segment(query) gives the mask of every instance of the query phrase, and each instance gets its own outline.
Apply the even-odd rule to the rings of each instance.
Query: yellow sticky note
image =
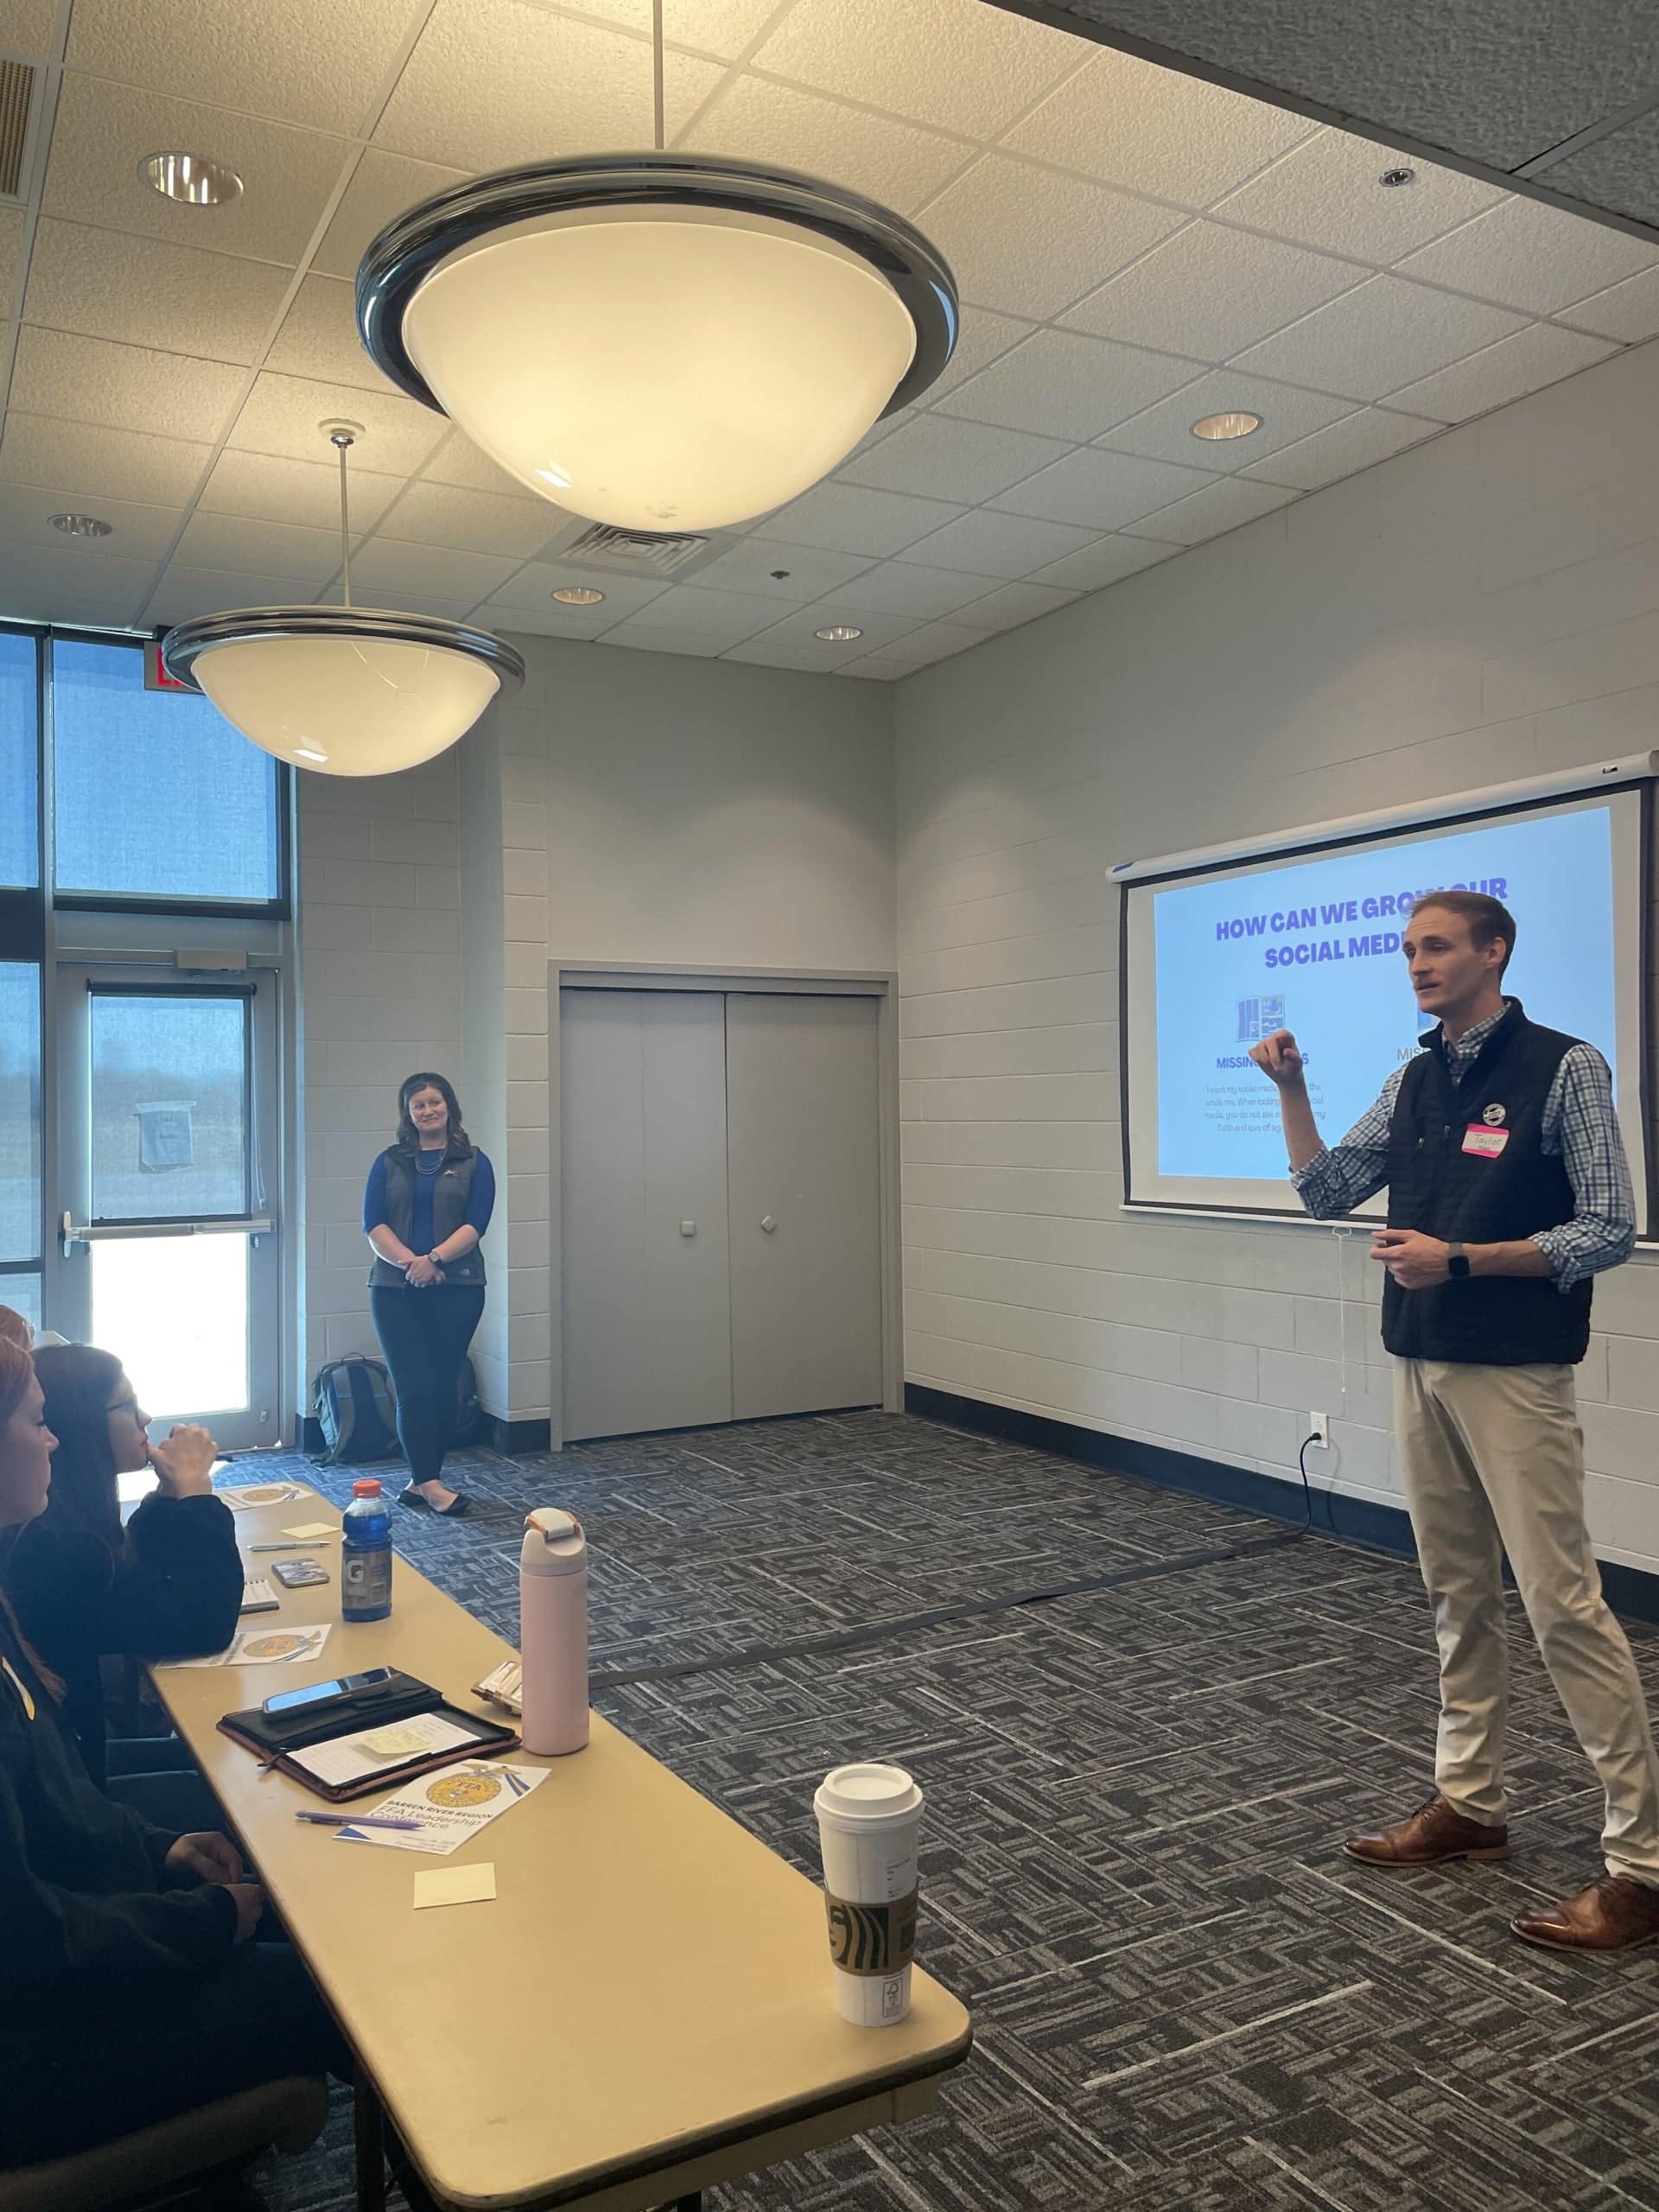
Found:
[[[306,1524],[287,1527],[282,1532],[284,1535],[303,1541],[309,1541],[332,1535],[338,1532],[335,1523],[312,1522]]]
[[[491,1863],[430,1870],[417,1873],[414,1878],[414,1907],[417,1910],[496,1899],[495,1866]]]

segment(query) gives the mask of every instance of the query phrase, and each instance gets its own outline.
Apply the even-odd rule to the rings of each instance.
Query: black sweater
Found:
[[[221,1500],[207,1495],[178,1498],[149,1497],[133,1515],[119,1552],[93,1531],[56,1525],[51,1513],[18,1530],[3,1565],[3,1578],[25,1635],[68,1687],[62,1716],[79,1740],[87,1771],[100,1787],[105,1779],[105,1720],[99,1661],[104,1654],[122,1654],[146,1659],[202,1656],[224,1649],[234,1635],[245,1584],[233,1516]]]
[[[170,1888],[163,1861],[175,1839],[105,1796],[89,1780],[69,1735],[0,1608],[0,2067],[10,2070],[10,2052],[26,2044],[31,2019],[73,2014],[101,2004],[123,1986],[137,1990],[211,1967],[229,1953],[236,1938],[236,1902],[223,1886]]]

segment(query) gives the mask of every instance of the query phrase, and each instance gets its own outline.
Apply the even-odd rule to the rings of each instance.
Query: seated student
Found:
[[[215,1446],[204,1428],[180,1427],[161,1446],[149,1445],[143,1414],[118,1358],[92,1346],[70,1344],[39,1350],[35,1368],[45,1395],[47,1422],[57,1436],[49,1506],[16,1541],[0,1575],[24,1632],[67,1688],[63,1709],[93,1780],[150,1817],[189,1824],[217,1815],[179,1746],[166,1738],[138,1738],[107,1747],[100,1656],[186,1657],[221,1651],[234,1637],[244,1581],[232,1514],[210,1491]],[[117,1477],[152,1465],[160,1486],[121,1527]]]
[[[86,2149],[265,2081],[327,2071],[347,2078],[351,2056],[296,1954],[284,1944],[256,1940],[265,1899],[259,1885],[244,1878],[236,1847],[220,1833],[171,1834],[107,1799],[90,1783],[59,1713],[55,1681],[20,1636],[9,1607],[0,1599],[0,2167],[26,2165]],[[13,1342],[0,1339],[0,1547],[46,1508],[54,1441],[29,1356]]]

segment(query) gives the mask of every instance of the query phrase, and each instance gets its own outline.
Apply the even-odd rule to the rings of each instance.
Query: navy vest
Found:
[[[450,1145],[433,1186],[433,1248],[440,1245],[464,1223],[470,1202],[477,1157],[476,1152]],[[393,1146],[385,1152],[386,1174],[385,1221],[404,1246],[410,1246],[413,1226],[416,1168],[412,1154]],[[481,1248],[475,1247],[461,1259],[443,1262],[445,1285],[483,1285],[486,1279]],[[372,1287],[408,1288],[403,1270],[376,1255],[368,1278]]]
[[[1542,1113],[1560,1062],[1577,1039],[1529,1022],[1518,1001],[1514,1001],[1460,1078],[1452,1078],[1439,1028],[1420,1040],[1426,1049],[1408,1064],[1397,1095],[1389,1137],[1389,1224],[1470,1244],[1520,1241],[1572,1219],[1576,1205],[1563,1160],[1541,1151]],[[1406,1291],[1388,1276],[1383,1286],[1382,1335],[1390,1353],[1426,1359],[1499,1365],[1578,1363],[1587,1350],[1592,1294],[1588,1279],[1561,1293],[1553,1277],[1471,1277],[1420,1290]],[[1463,1148],[1471,1127],[1486,1135],[1507,1132],[1507,1141],[1496,1155]]]

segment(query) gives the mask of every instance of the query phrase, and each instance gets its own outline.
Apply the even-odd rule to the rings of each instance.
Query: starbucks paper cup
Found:
[[[896,2024],[908,2013],[918,1902],[918,1849],[924,1794],[908,1773],[894,1765],[856,1764],[837,1768],[826,1777],[815,1796],[823,1855],[827,1916],[837,2005],[842,2018],[856,2025],[878,2026]]]

